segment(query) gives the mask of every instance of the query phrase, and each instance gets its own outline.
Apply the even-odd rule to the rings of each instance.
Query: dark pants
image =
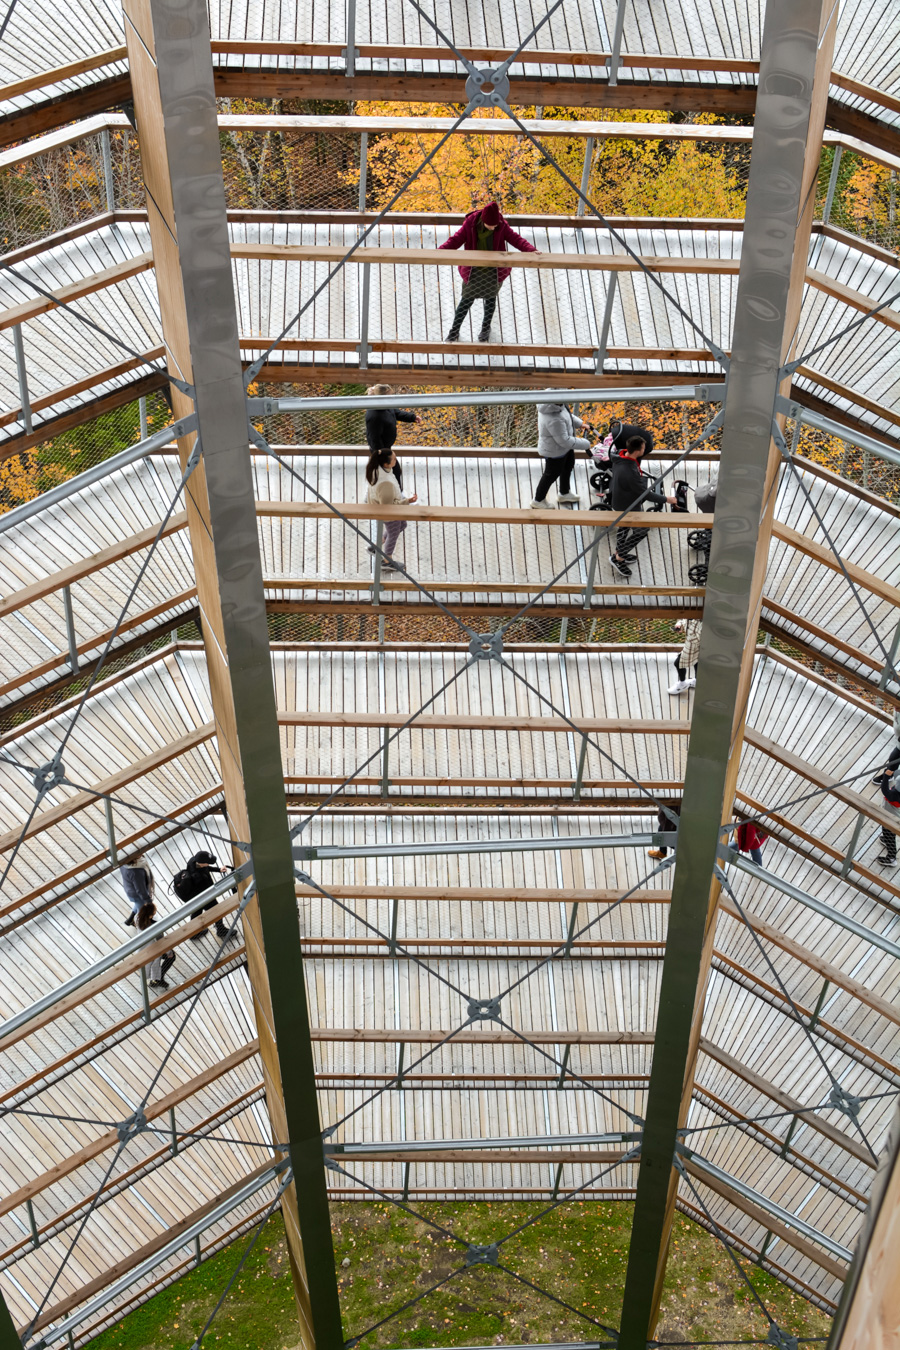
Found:
[[[575,463],[575,453],[574,449],[558,457],[548,458],[543,458],[544,468],[542,476],[535,490],[534,499],[538,501],[544,501],[550,488],[555,482],[559,481],[559,491],[567,495],[570,491],[571,477]]]
[[[385,527],[382,547],[385,557],[392,557],[397,542],[401,533],[407,529],[408,521],[404,520],[391,520],[386,523]]]
[[[895,771],[900,763],[900,745],[891,752],[891,753],[886,762],[887,771],[891,772]]]
[[[472,268],[469,279],[463,285],[461,298],[458,304],[450,330],[452,334],[458,335],[463,321],[477,298],[484,301],[484,310],[482,322],[482,332],[489,329],[495,312],[499,288],[498,271],[493,268]]]
[[[684,681],[687,677],[687,669],[679,664],[679,658],[676,657],[674,663],[679,681]],[[698,667],[696,663],[693,668],[694,674],[695,679]]]
[[[881,840],[885,856],[894,861],[897,855],[897,842],[896,835],[887,829],[887,827],[882,827],[881,832]]]
[[[617,530],[616,545],[616,551],[619,556],[624,558],[626,554],[635,552],[638,545],[650,532],[646,529],[626,529]]]

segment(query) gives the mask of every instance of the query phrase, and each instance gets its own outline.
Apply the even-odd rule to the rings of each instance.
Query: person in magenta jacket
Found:
[[[492,201],[482,208],[468,214],[460,227],[440,248],[505,252],[509,243],[519,251],[538,252],[535,247],[512,229],[503,216],[497,203]],[[500,287],[511,272],[511,268],[475,267],[467,266],[458,267],[463,283],[462,294],[447,338],[448,342],[457,342],[463,320],[477,298],[483,299],[484,313],[478,340],[486,343],[490,338],[490,329]]]

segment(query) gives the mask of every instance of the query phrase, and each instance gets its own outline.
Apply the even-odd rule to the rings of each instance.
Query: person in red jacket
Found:
[[[756,822],[744,822],[737,829],[737,845],[739,850],[750,854],[752,861],[758,866],[762,866],[762,847],[769,836]]]
[[[492,201],[482,208],[468,214],[460,227],[440,248],[505,252],[509,243],[519,251],[538,252],[535,247],[512,229],[503,216],[497,203]],[[473,267],[467,265],[458,268],[463,281],[462,295],[446,340],[453,343],[458,340],[462,323],[477,298],[483,299],[484,311],[478,341],[489,342],[491,323],[495,310],[500,287],[511,272],[511,268]]]

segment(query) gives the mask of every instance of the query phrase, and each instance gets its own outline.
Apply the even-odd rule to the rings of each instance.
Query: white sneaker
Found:
[[[551,504],[546,499],[542,501],[535,499],[530,503],[530,509],[551,509]]]
[[[671,695],[679,695],[687,691],[692,687],[690,680],[677,681],[674,685],[668,688],[668,693]]]
[[[571,493],[562,493],[558,494],[558,501],[567,503],[572,502],[578,502],[581,500],[578,495],[570,492]]]
[[[696,677],[691,677],[686,681],[687,687],[692,689],[696,687]]]

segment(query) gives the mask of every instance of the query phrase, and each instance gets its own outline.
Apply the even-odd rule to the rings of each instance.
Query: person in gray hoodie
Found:
[[[126,897],[131,905],[131,912],[124,922],[126,926],[134,926],[136,917],[141,908],[153,902],[154,883],[151,868],[144,855],[139,853],[131,858],[120,867],[120,876]]]
[[[571,492],[571,475],[574,469],[576,450],[587,450],[590,444],[589,440],[576,436],[575,432],[586,425],[580,418],[576,417],[566,405],[555,403],[538,404],[538,452],[544,460],[544,470],[535,492],[531,507],[537,509],[545,507],[547,494],[551,486],[558,481],[559,487],[557,498],[559,502],[576,502],[580,500],[577,494]]]

